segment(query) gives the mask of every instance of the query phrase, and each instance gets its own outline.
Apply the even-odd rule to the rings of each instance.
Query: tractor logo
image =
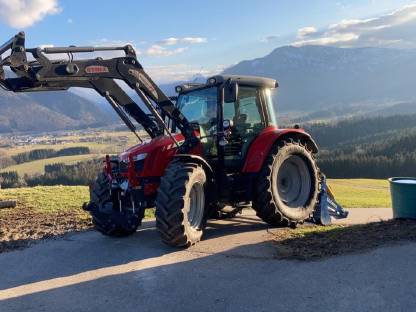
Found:
[[[85,68],[85,72],[89,74],[106,73],[110,72],[109,71],[108,67],[96,65],[90,65],[92,66],[88,66]]]

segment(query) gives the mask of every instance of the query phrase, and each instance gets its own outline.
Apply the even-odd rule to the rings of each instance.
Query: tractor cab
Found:
[[[177,86],[176,90],[178,94],[176,106],[182,113],[199,131],[201,137],[200,141],[203,148],[204,159],[217,166],[219,162],[223,162],[224,169],[228,172],[235,172],[241,170],[250,145],[257,136],[266,128],[277,127],[272,98],[272,92],[278,85],[275,80],[266,78],[246,76],[232,76],[218,75],[208,79],[206,84],[188,84]]]

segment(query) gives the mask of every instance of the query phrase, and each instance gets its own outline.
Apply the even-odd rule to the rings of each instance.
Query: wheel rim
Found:
[[[189,196],[189,208],[188,219],[190,226],[194,229],[199,229],[203,219],[204,214],[205,198],[203,185],[197,181],[192,187]]]
[[[283,161],[277,173],[277,186],[279,197],[288,207],[293,208],[305,207],[309,200],[311,189],[311,175],[308,167],[304,159],[296,155],[292,155]]]

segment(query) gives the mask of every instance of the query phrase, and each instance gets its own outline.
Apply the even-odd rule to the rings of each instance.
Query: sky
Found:
[[[198,74],[206,76],[220,72],[225,68],[246,59],[252,59],[266,55],[279,46],[290,45],[300,46],[309,44],[348,47],[369,46],[399,48],[416,48],[416,1],[396,0],[338,0],[333,1],[315,0],[231,0],[189,1],[153,0],[149,1],[133,0],[115,1],[107,0],[0,0],[0,36],[4,42],[20,30],[26,31],[27,47],[46,45],[62,46],[73,45],[123,45],[129,42],[136,48],[140,62],[157,82],[165,82],[191,79]]]

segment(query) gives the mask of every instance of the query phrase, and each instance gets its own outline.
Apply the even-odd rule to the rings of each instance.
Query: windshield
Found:
[[[216,124],[217,110],[217,87],[212,87],[199,90],[192,91],[188,93],[182,94],[178,97],[177,105],[183,115],[187,118],[189,122],[196,123],[207,128],[209,128]]]
[[[277,126],[277,121],[275,113],[275,109],[273,103],[273,96],[275,92],[275,90],[273,93],[271,89],[266,89],[265,92],[265,97],[266,103],[268,110],[268,119],[269,125],[273,125]]]

